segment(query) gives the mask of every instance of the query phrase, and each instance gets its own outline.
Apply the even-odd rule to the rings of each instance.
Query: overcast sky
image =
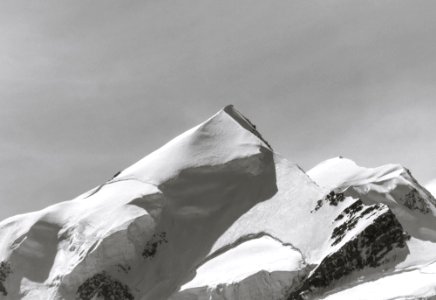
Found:
[[[376,166],[390,162],[404,164],[423,184],[436,176],[436,1],[325,1],[202,0],[196,1],[32,1],[2,0],[0,4],[0,142],[0,219],[19,213],[42,208],[50,204],[70,199],[108,179],[117,171],[126,167],[177,135],[209,117],[225,105],[231,103],[254,122],[259,130],[278,152],[307,169],[328,158],[339,155],[349,157],[364,166]]]

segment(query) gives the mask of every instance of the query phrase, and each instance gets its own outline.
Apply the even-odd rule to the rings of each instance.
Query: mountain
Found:
[[[360,167],[350,160],[342,158],[327,160],[306,173],[300,167],[277,154],[249,120],[231,106],[227,106],[209,119],[179,136],[131,166],[115,174],[112,179],[72,200],[60,203],[39,211],[8,218],[0,223],[0,299],[118,299],[170,300],[281,299],[405,299],[436,296],[436,209],[434,197],[416,181],[408,170],[398,165],[388,165],[373,169]]]

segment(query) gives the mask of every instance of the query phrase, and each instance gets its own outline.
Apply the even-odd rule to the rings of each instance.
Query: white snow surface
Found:
[[[428,182],[425,186],[426,189],[435,197],[436,197],[436,179],[431,180],[433,181]]]
[[[420,268],[389,274],[383,277],[375,278],[374,279],[355,283],[355,285],[341,287],[338,290],[332,291],[331,295],[321,298],[325,300],[384,300],[391,299],[389,300],[399,299],[405,300],[420,299],[433,299],[436,294],[436,263],[432,263],[427,266]]]
[[[229,284],[238,282],[260,271],[274,272],[275,271],[295,271],[301,269],[303,263],[303,259],[301,253],[269,236],[264,236],[257,238],[248,240],[211,259],[197,269],[197,273],[194,279],[182,286],[181,290],[204,286],[215,287],[219,284]]]
[[[307,172],[308,176],[314,180],[320,186],[329,190],[334,189],[352,186],[356,187],[370,184],[374,185],[377,184],[382,185],[392,180],[407,180],[407,184],[413,184],[409,178],[403,178],[407,172],[405,168],[397,164],[389,164],[375,168],[367,168],[359,166],[353,161],[349,159],[341,157],[336,157],[322,162],[311,169]],[[392,186],[386,185],[386,189]]]

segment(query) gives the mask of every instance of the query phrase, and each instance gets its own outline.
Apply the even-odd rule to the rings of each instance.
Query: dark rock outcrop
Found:
[[[324,199],[322,199],[318,200],[316,206],[312,212],[319,210],[323,205],[324,203],[325,202],[332,206],[337,206],[338,204],[339,203],[345,200],[345,195],[342,193],[336,193],[335,191],[331,191],[329,194],[328,193]]]
[[[116,300],[133,300],[134,298],[130,291],[128,286],[114,279],[109,275],[105,272],[101,272],[87,279],[84,283],[80,285],[77,291],[77,300],[89,300],[94,299],[95,296],[99,299],[110,300],[118,299]]]
[[[0,293],[1,293],[5,296],[8,294],[4,284],[8,276],[12,273],[12,269],[9,263],[3,261],[1,262],[0,263]]]
[[[163,244],[168,243],[165,232],[162,232],[158,234],[153,234],[152,238],[147,242],[145,247],[141,255],[145,258],[151,258],[155,256],[157,252],[158,247]]]
[[[429,213],[431,211],[429,207],[428,203],[423,200],[419,193],[416,189],[412,189],[411,191],[407,193],[404,197],[403,202],[406,207],[411,210],[416,210],[421,212],[425,214]]]
[[[332,245],[338,244],[341,239],[345,236],[346,232],[354,227],[362,217],[372,212],[379,211],[380,215],[375,218],[366,228],[333,253],[325,257],[303,282],[300,287],[289,295],[288,300],[294,300],[307,299],[310,294],[315,293],[319,290],[324,288],[331,287],[333,282],[343,278],[353,272],[361,270],[365,268],[374,268],[386,264],[388,254],[393,250],[407,247],[406,242],[410,236],[404,232],[402,227],[394,215],[385,205],[381,204],[366,206],[359,200],[351,205],[340,214],[348,219],[334,229],[332,236],[335,240]]]

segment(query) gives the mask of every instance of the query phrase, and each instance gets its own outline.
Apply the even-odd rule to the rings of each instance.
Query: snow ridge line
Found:
[[[100,191],[103,187],[107,185],[125,181],[136,181],[146,184],[152,185],[158,188],[158,185],[154,183],[141,180],[137,178],[132,177],[130,178],[126,178],[114,180],[110,180],[100,185],[92,190],[89,195],[88,195],[83,199],[86,199],[94,195]]]
[[[239,125],[249,131],[258,138],[271,150],[273,150],[273,149],[270,144],[266,141],[256,128],[256,125],[252,123],[249,119],[236,110],[233,105],[228,105],[222,109],[225,112],[237,122],[239,123]]]

